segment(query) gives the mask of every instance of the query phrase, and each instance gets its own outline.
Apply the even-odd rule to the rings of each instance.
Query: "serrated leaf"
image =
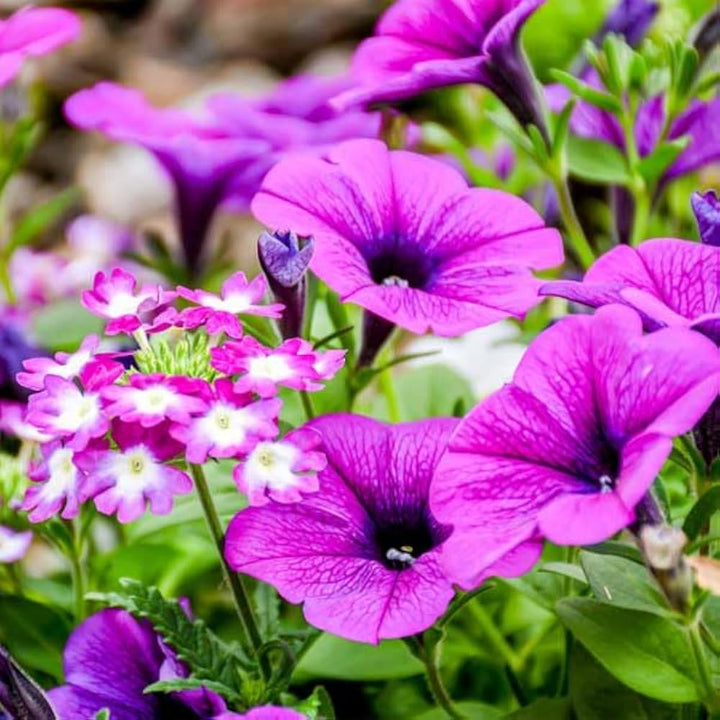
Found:
[[[565,598],[558,603],[557,612],[562,622],[572,633],[613,676],[635,691],[656,699],[671,703],[693,702],[699,698],[696,670],[687,634],[672,621],[650,613],[611,606],[593,599],[581,598]]]
[[[191,619],[177,601],[164,599],[157,588],[144,586],[136,581],[125,579],[121,581],[124,593],[112,593],[105,595],[92,595],[93,599],[98,599],[113,607],[121,608],[138,618],[148,619],[154,629],[175,652],[179,659],[189,666],[191,680],[215,682],[230,688],[232,692],[240,693],[241,670],[247,670],[254,667],[238,644],[229,644],[221,640],[200,619]]]
[[[194,677],[187,678],[175,678],[171,680],[159,681],[145,687],[144,692],[146,694],[159,692],[160,693],[168,693],[181,692],[189,690],[206,690],[222,696],[224,698],[232,703],[236,703],[242,700],[240,694],[223,683],[207,679],[201,679]]]

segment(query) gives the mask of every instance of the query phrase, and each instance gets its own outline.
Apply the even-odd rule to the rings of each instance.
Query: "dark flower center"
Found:
[[[367,260],[369,270],[372,278],[376,284],[423,289],[431,279],[432,269],[432,262],[427,253],[419,252],[416,248],[399,246],[385,250]]]
[[[388,569],[401,570],[409,568],[420,556],[436,547],[447,537],[447,533],[442,533],[439,527],[433,527],[436,523],[424,517],[412,523],[396,523],[376,525],[374,538],[374,542],[379,559]]]
[[[609,442],[607,441],[602,444],[600,453],[598,457],[598,462],[597,469],[592,473],[593,477],[591,478],[599,492],[604,493],[613,491],[617,479],[620,472],[620,456],[618,450]]]

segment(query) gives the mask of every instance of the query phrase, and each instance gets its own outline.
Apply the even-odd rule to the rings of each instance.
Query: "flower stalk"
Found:
[[[259,659],[261,673],[266,680],[270,677],[270,668],[267,660],[260,652],[263,642],[247,591],[240,575],[232,571],[225,558],[224,551],[224,533],[202,466],[191,463],[190,469],[201,504],[207,525],[219,555],[224,575],[230,587],[236,609],[243,631],[243,645],[251,654]]]

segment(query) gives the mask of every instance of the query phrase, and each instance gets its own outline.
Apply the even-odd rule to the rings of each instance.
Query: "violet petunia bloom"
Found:
[[[359,87],[341,94],[334,102],[339,108],[395,102],[413,97],[428,90],[466,83],[478,83],[492,90],[523,125],[534,124],[544,131],[545,122],[532,75],[519,45],[519,34],[525,22],[543,4],[545,0],[398,0],[384,14],[376,27],[375,36],[363,41],[353,59],[352,74]]]
[[[281,83],[269,94],[251,100],[234,94],[219,94],[208,99],[207,108],[214,122],[221,132],[232,138],[257,140],[267,142],[269,147],[248,170],[237,177],[231,191],[230,204],[246,210],[267,172],[281,159],[291,153],[321,154],[334,144],[348,139],[377,137],[381,127],[380,112],[372,113],[357,110],[339,111],[330,106],[330,99],[354,86],[352,80],[346,75],[330,76],[296,75]]]
[[[570,316],[544,332],[529,347],[511,382],[478,405],[459,425],[438,468],[431,489],[431,509],[439,521],[453,524],[453,533],[443,547],[441,561],[449,576],[464,588],[472,588],[490,575],[513,576],[526,572],[540,556],[542,536],[557,544],[583,545],[604,541],[635,520],[635,508],[646,494],[671,451],[673,438],[690,430],[714,400],[720,380],[720,351],[703,335],[681,328],[669,328],[644,336],[641,320],[635,311],[618,305],[600,309],[594,316]]]
[[[270,504],[241,511],[229,525],[225,548],[228,563],[236,570],[273,585],[288,602],[303,603],[306,621],[321,629],[352,640],[375,643],[384,638],[405,637],[425,630],[444,612],[453,595],[453,587],[440,568],[437,551],[451,530],[437,522],[428,509],[428,489],[434,470],[457,421],[453,419],[436,419],[390,426],[358,415],[328,415],[306,424],[322,436],[321,450],[327,455],[328,466],[319,473],[319,490],[294,504]]]
[[[716,247],[720,246],[720,200],[713,189],[704,193],[697,192],[692,195],[691,202],[700,233],[700,237],[703,244]]]
[[[307,720],[307,716],[294,709],[290,708],[275,706],[260,706],[251,709],[242,714],[234,713],[226,713],[219,716],[213,720]]]
[[[20,71],[26,58],[44,56],[76,39],[80,33],[81,25],[79,18],[73,13],[63,9],[26,7],[17,11],[7,19],[0,22],[0,89],[12,81]]]
[[[102,82],[91,88],[82,90],[65,101],[65,115],[72,124],[83,130],[96,130],[117,141],[139,145],[152,152],[168,174],[174,185],[177,220],[186,269],[192,275],[197,275],[201,269],[204,241],[215,211],[231,192],[232,183],[238,174],[246,171],[268,148],[267,143],[251,139],[227,138],[205,118],[199,118],[179,109],[159,109],[150,105],[138,91],[108,82]]]
[[[390,151],[379,140],[348,141],[334,148],[325,159],[301,157],[285,159],[269,173],[252,206],[255,216],[267,225],[314,238],[315,242],[310,268],[346,301],[355,303],[383,319],[417,333],[431,331],[442,336],[454,336],[511,316],[520,318],[540,301],[536,293],[540,283],[529,270],[551,268],[563,262],[562,240],[527,203],[505,192],[469,187],[461,175],[445,163],[406,151]]]
[[[718,278],[720,274],[720,247],[678,239],[663,238],[645,241],[636,248],[621,246],[614,248],[596,261],[587,272],[582,282],[572,281],[556,281],[545,284],[540,290],[541,295],[555,295],[596,308],[611,303],[627,304],[641,314],[646,331],[651,331],[668,326],[690,327],[706,335],[720,346],[720,297],[718,293]]]
[[[67,643],[64,654],[65,685],[49,691],[48,695],[60,718],[67,720],[74,718],[93,718],[102,709],[109,708],[111,720],[211,720],[225,711],[225,705],[219,697],[205,690],[167,694],[161,693],[144,694],[145,687],[161,680],[169,680],[187,675],[187,671],[154,631],[148,621],[138,621],[122,610],[108,609],[91,616],[75,629]]]
[[[620,0],[609,14],[594,39],[594,44],[600,46],[607,35],[611,34],[622,35],[628,44],[634,47],[640,44],[658,13],[661,5],[657,2],[645,0]]]

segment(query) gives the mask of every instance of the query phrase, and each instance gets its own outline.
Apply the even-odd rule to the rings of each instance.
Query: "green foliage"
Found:
[[[569,700],[565,698],[551,699],[547,698],[543,698],[504,717],[503,720],[551,720],[573,720],[571,704]]]
[[[651,613],[612,606],[597,600],[582,598],[565,598],[558,603],[557,610],[561,621],[572,633],[613,676],[632,689],[649,697],[672,703],[692,702],[699,698],[697,673],[686,632],[670,620]]]
[[[375,646],[352,642],[329,634],[323,634],[312,646],[303,657],[295,672],[294,681],[305,682],[314,678],[341,679],[361,681],[384,680],[395,678],[405,678],[423,673],[423,666],[409,651],[401,641],[384,641]]]
[[[91,314],[75,299],[64,299],[39,309],[32,317],[32,327],[34,335],[39,338],[42,346],[52,351],[64,351],[71,352],[75,350],[86,336],[90,334],[100,334],[104,322],[99,318]]]
[[[567,144],[568,162],[569,171],[572,176],[592,183],[614,185],[626,185],[631,181],[624,156],[617,147],[600,141],[587,139],[569,135]]]
[[[125,579],[121,583],[125,594],[111,593],[104,595],[94,595],[93,599],[101,601],[113,607],[123,608],[137,618],[147,619],[156,631],[175,651],[179,659],[187,663],[191,673],[189,679],[172,682],[189,683],[181,688],[162,685],[162,689],[167,691],[195,688],[201,685],[209,686],[232,702],[237,702],[241,696],[243,676],[253,665],[237,644],[229,644],[218,638],[200,619],[191,619],[178,601],[165,599],[156,588],[144,586],[136,581]]]
[[[690,540],[695,540],[712,517],[720,508],[720,486],[714,485],[707,490],[696,502],[688,514],[683,524],[683,530]]]

